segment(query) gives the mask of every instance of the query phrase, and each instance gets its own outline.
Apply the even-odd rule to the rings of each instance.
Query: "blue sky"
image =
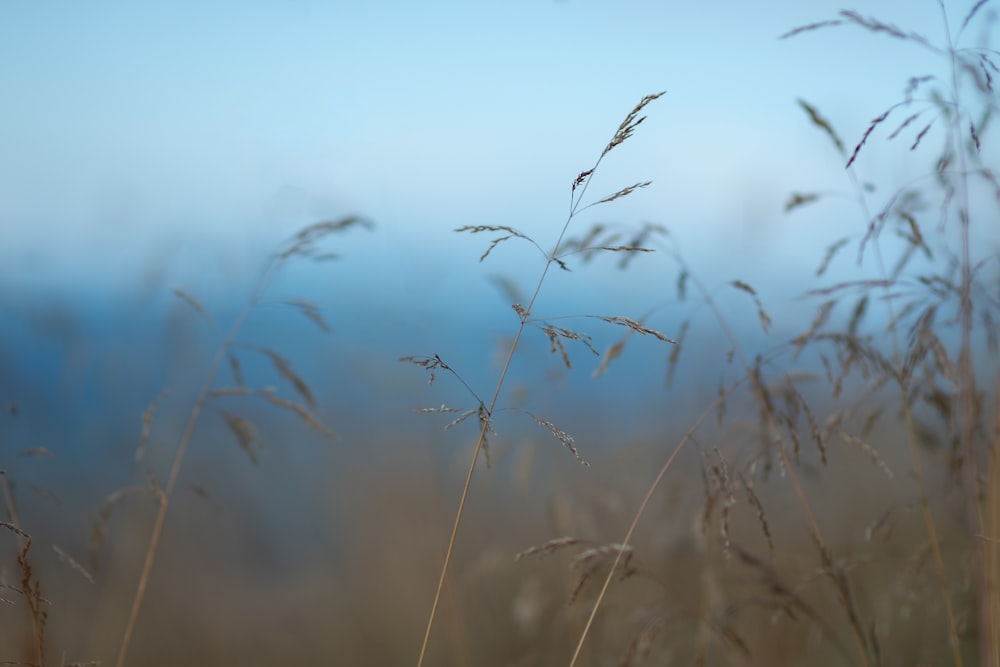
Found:
[[[256,264],[260,251],[307,222],[357,211],[380,223],[378,256],[399,258],[417,248],[433,258],[477,250],[448,230],[460,224],[513,224],[541,237],[563,220],[571,177],[590,165],[621,119],[643,94],[667,90],[634,140],[608,163],[601,183],[609,192],[636,180],[653,180],[655,185],[607,214],[663,222],[682,237],[687,251],[711,259],[722,240],[747,244],[766,235],[773,250],[787,254],[803,232],[779,210],[789,190],[843,184],[836,158],[794,103],[801,96],[819,106],[850,141],[861,134],[868,120],[899,97],[905,78],[935,65],[914,47],[845,27],[781,42],[776,37],[791,27],[834,16],[840,2],[687,3],[525,0],[518,2],[5,3],[0,9],[0,79],[5,99],[0,137],[0,207],[2,278],[9,284],[130,286],[149,263],[167,262],[169,270],[240,274]],[[936,2],[868,2],[857,9],[935,37],[941,32]],[[899,166],[875,152],[864,168],[884,173]],[[968,3],[948,3],[961,16]]]
[[[211,307],[221,321],[239,305],[268,250],[306,224],[357,212],[374,220],[378,228],[339,240],[340,263],[295,273],[280,289],[324,304],[355,373],[368,373],[376,395],[400,355],[442,351],[481,360],[512,322],[511,311],[488,281],[496,274],[514,278],[528,292],[542,265],[530,246],[509,242],[481,265],[477,259],[490,239],[452,233],[461,224],[512,225],[549,247],[565,219],[572,178],[592,165],[626,114],[646,94],[665,90],[634,137],[608,155],[590,190],[595,198],[647,179],[653,186],[587,214],[580,221],[652,222],[667,225],[689,261],[710,286],[737,278],[758,287],[772,312],[779,343],[805,329],[814,305],[797,300],[828,244],[848,233],[860,239],[865,224],[850,201],[819,204],[788,216],[781,210],[791,191],[849,189],[841,160],[795,102],[801,97],[818,107],[852,147],[873,118],[899,99],[908,77],[941,72],[941,65],[918,47],[847,26],[778,40],[790,28],[836,16],[840,0],[698,3],[635,1],[522,0],[510,2],[3,3],[0,7],[0,81],[4,98],[0,128],[0,304],[24,309],[39,295],[72,305],[97,324],[83,330],[97,341],[90,354],[111,358],[125,335],[175,320],[135,304],[178,304],[170,288],[184,287]],[[625,273],[600,269],[551,276],[537,312],[547,315],[594,313],[635,316],[668,303],[650,323],[672,335],[691,308],[670,308],[676,269],[662,255],[642,257]],[[874,136],[858,163],[860,178],[882,183],[872,206],[928,166],[883,136]],[[857,10],[941,41],[940,7],[932,0],[865,2]],[[861,275],[849,251],[834,264],[830,280]],[[753,305],[738,295],[733,318],[757,330]],[[948,2],[956,26],[972,3]],[[281,340],[287,335],[278,319],[263,325]],[[108,324],[118,303],[129,325]],[[545,359],[545,339],[526,358]],[[304,353],[326,347],[299,341]],[[974,43],[981,28],[971,27],[965,38]]]

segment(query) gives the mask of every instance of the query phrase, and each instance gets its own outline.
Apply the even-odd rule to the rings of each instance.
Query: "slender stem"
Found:
[[[624,553],[630,544],[636,528],[648,505],[677,456],[697,431],[705,420],[716,410],[719,405],[740,383],[736,382],[720,396],[700,415],[674,448],[660,469],[637,510],[629,527],[617,550],[617,554],[603,583],[576,645],[574,652],[569,663],[569,667],[574,667],[579,657],[585,640],[588,635],[599,608],[606,595],[608,589]]]
[[[428,620],[416,667],[422,667],[425,658],[457,537],[469,493],[476,464],[484,443],[497,402],[518,345],[548,272],[555,261],[571,222],[578,212],[582,200],[598,167],[607,151],[605,150],[590,170],[579,188],[572,191],[568,216],[551,251],[547,256],[546,261],[526,309],[521,317],[518,328],[503,365],[475,446],[454,520],[443,564]]]
[[[260,295],[279,265],[280,261],[270,263],[248,303],[238,315],[227,336],[219,348],[207,372],[202,386],[196,398],[174,458],[166,484],[159,498],[158,512],[155,520],[145,558],[121,642],[115,667],[124,666],[135,627],[147,587],[170,504],[193,433],[215,378],[235,339],[258,302]]]
[[[990,601],[988,564],[985,542],[975,536],[983,534],[984,523],[980,498],[978,453],[976,449],[976,396],[971,337],[973,326],[971,232],[967,163],[962,137],[960,88],[959,81],[959,58],[954,45],[944,1],[938,0],[946,36],[951,70],[952,101],[954,108],[951,120],[951,139],[959,164],[958,185],[959,189],[958,210],[961,238],[961,275],[960,292],[961,348],[958,361],[959,393],[961,409],[959,439],[962,456],[962,472],[966,509],[966,517],[973,558],[973,568],[979,583],[977,587],[979,664],[985,667],[996,666],[999,656],[994,653],[992,635],[996,630]]]

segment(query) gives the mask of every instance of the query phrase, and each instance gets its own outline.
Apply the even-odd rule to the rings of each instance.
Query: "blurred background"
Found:
[[[842,5],[824,0],[718,4],[558,0],[412,3],[408,2],[6,3],[0,6],[0,233],[0,463],[33,544],[49,614],[49,662],[113,661],[155,513],[150,493],[116,493],[164,482],[187,417],[214,355],[281,245],[308,224],[359,214],[374,224],[330,236],[321,248],[339,256],[332,262],[290,261],[264,292],[233,347],[247,385],[305,405],[291,378],[305,382],[331,438],[258,395],[213,398],[196,428],[135,636],[134,664],[283,664],[302,659],[390,665],[415,660],[477,424],[475,417],[446,430],[455,414],[420,414],[419,408],[472,408],[490,397],[518,318],[509,306],[532,293],[544,266],[544,255],[522,239],[508,239],[479,261],[497,233],[454,233],[464,225],[511,226],[549,250],[568,216],[573,178],[593,165],[621,122],[645,94],[667,92],[641,112],[648,119],[600,164],[584,203],[644,180],[653,184],[574,218],[571,237],[600,222],[624,233],[650,222],[668,229],[622,269],[617,256],[567,259],[570,270],[550,272],[533,314],[588,336],[602,355],[628,331],[585,315],[625,315],[675,339],[690,320],[688,339],[668,387],[670,344],[636,335],[608,368],[579,341],[565,340],[572,369],[538,329],[528,329],[501,398],[489,470],[480,469],[458,556],[455,588],[442,617],[435,664],[543,664],[564,659],[580,619],[560,606],[572,579],[561,564],[513,563],[514,552],[571,532],[599,542],[618,540],[665,454],[737,370],[730,345],[691,285],[682,301],[674,250],[715,296],[747,355],[768,354],[809,327],[817,301],[801,298],[807,290],[876,273],[870,257],[858,267],[856,245],[866,233],[841,156],[797,101],[815,105],[853,151],[872,119],[902,99],[908,77],[946,74],[942,60],[915,44],[844,26],[778,39],[792,28],[835,17]],[[917,127],[894,144],[878,133],[856,164],[862,183],[876,184],[874,206],[929,169],[909,152]],[[644,538],[656,548],[697,560],[688,530],[701,493],[700,460],[686,455],[677,489],[666,493],[657,517],[673,528]],[[869,1],[856,9],[943,43],[938,2]],[[26,617],[12,588],[0,633],[0,660],[23,660]],[[17,588],[16,540],[1,533],[3,586]],[[588,469],[524,411],[539,415],[573,436]],[[253,422],[257,436],[249,457],[231,431],[226,414]],[[989,7],[962,34],[963,42],[981,44],[993,23]],[[844,236],[852,242],[820,280],[814,276],[828,246]],[[429,373],[399,358],[437,354],[456,372]],[[763,333],[754,297],[725,285],[735,279],[752,286],[773,322]],[[795,192],[821,193],[827,201],[786,213]],[[625,641],[610,632],[598,638],[592,665]],[[945,2],[956,35],[973,2]],[[292,298],[315,304],[329,330],[313,321]],[[213,387],[238,384],[225,363]],[[142,460],[136,460],[146,413],[150,429]],[[265,349],[279,353],[292,370],[284,373]],[[749,401],[734,421],[756,418]]]

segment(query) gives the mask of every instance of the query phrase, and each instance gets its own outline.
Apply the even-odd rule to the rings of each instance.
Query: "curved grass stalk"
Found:
[[[869,660],[864,630],[860,623],[846,579],[834,572],[822,532],[790,458],[784,446],[778,425],[767,398],[767,393],[760,380],[759,367],[751,365],[745,357],[738,340],[710,292],[690,270],[679,254],[675,252],[674,257],[683,271],[694,283],[713,312],[720,327],[728,339],[731,347],[739,358],[745,373],[741,379],[715,400],[712,404],[697,420],[670,454],[651,485],[634,516],[626,535],[620,542],[624,547],[629,545],[638,522],[676,457],[707,417],[714,412],[722,400],[742,382],[747,381],[762,408],[772,439],[775,443],[784,469],[788,475],[800,504],[805,514],[810,533],[820,553],[824,571],[832,580],[843,605],[847,610],[861,665],[868,666]],[[592,609],[568,666],[574,667],[598,609],[603,601],[621,558],[620,552],[612,564]]]
[[[264,292],[289,259],[297,257],[315,257],[316,244],[331,233],[357,226],[372,227],[370,222],[357,216],[349,216],[337,221],[321,222],[306,227],[288,241],[282,251],[271,256],[247,303],[237,316],[225,338],[219,347],[207,371],[201,388],[196,397],[172,463],[166,484],[158,493],[158,509],[130,610],[126,622],[116,661],[116,667],[124,667],[137,621],[144,599],[169,508],[193,434],[218,372],[250,315],[258,305]]]
[[[620,125],[614,136],[591,168],[580,173],[572,186],[569,214],[550,253],[546,257],[546,261],[527,306],[517,309],[520,321],[504,362],[480,429],[457,508],[434,598],[429,615],[416,667],[423,666],[455,545],[464,510],[469,494],[476,465],[484,444],[498,400],[513,358],[538,296],[553,264],[562,263],[557,257],[571,222],[582,209],[581,204],[594,175],[607,153],[630,137],[635,128],[643,121],[644,117],[637,118],[638,113],[647,105],[665,93],[661,92],[645,96]],[[627,189],[594,203],[603,203],[628,194],[635,188]]]

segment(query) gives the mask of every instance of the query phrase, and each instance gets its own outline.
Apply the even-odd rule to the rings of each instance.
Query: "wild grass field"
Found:
[[[745,259],[799,294],[809,310],[779,307],[740,271],[695,266],[679,246],[669,217],[620,222],[615,208],[659,185],[641,177],[609,185],[603,170],[643,149],[643,132],[671,102],[670,90],[623,101],[620,126],[593,129],[591,162],[566,165],[567,213],[539,235],[516,224],[470,223],[456,229],[470,258],[498,270],[476,304],[441,303],[425,332],[366,296],[368,310],[350,311],[352,258],[381,243],[379,223],[355,212],[308,225],[274,248],[235,306],[206,301],[195,284],[172,288],[165,322],[121,333],[99,378],[87,376],[86,360],[96,349],[68,308],[23,312],[27,337],[12,326],[0,341],[0,506],[0,665],[332,664],[391,665],[1000,665],[1000,407],[996,394],[1000,187],[993,127],[1000,56],[987,42],[997,15],[987,0],[960,7],[939,0],[941,30],[936,36],[911,32],[904,17],[872,17],[850,10],[787,30],[781,41],[857,31],[935,56],[937,72],[900,72],[898,102],[865,110],[872,120],[857,132],[843,129],[821,99],[789,101],[826,150],[812,158],[843,168],[840,183],[790,184],[774,215],[840,221],[816,229],[827,248],[805,275],[793,275],[766,254]],[[866,162],[900,154],[919,175],[885,183],[868,180]],[[298,271],[336,286],[333,306],[289,290]],[[51,339],[76,352],[30,378],[20,358],[53,358]],[[482,336],[475,359],[449,342],[472,331]],[[485,308],[497,311],[479,328],[448,330],[455,317],[475,320]],[[627,299],[603,288],[610,268],[631,289]],[[62,395],[47,386],[75,373],[88,379]],[[671,280],[649,284],[643,270],[666,266]],[[572,305],[548,296],[554,285],[575,290]],[[621,311],[638,293],[649,302],[638,313]],[[388,337],[408,351],[386,358]]]

